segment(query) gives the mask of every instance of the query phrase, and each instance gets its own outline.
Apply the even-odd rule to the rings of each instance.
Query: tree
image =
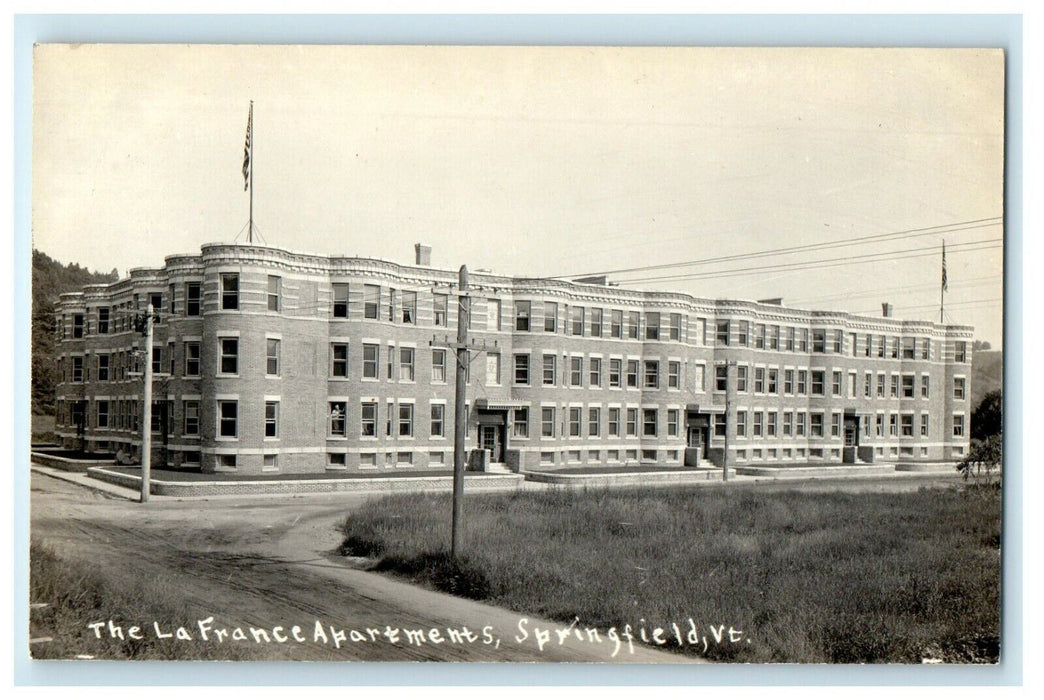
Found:
[[[957,469],[963,476],[966,481],[971,480],[977,483],[990,483],[995,472],[1001,468],[1003,457],[1002,439],[1000,434],[995,434],[982,441],[974,441],[967,457],[957,465]]]
[[[971,417],[970,434],[973,440],[985,440],[994,435],[998,436],[1002,435],[1003,419],[1003,396],[1001,390],[994,390],[987,393],[973,411]]]

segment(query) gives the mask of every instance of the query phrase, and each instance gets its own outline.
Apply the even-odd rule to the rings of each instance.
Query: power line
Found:
[[[567,275],[551,276],[551,279],[622,274],[702,265],[720,262],[726,262],[816,250],[825,250],[849,245],[941,234],[994,226],[1004,223],[1002,217],[991,217],[982,219],[971,220],[942,225],[851,238],[834,241],[793,246],[762,251],[671,263]]]
[[[800,304],[816,302],[825,302],[879,295],[884,292],[912,292],[916,290],[938,289],[938,283],[929,283],[916,285],[906,285],[891,287],[883,287],[867,292],[844,293],[825,296],[796,298],[787,300],[793,304]],[[1004,278],[1001,274],[963,279],[957,282],[951,282],[949,286],[953,288],[964,288],[982,285],[991,281]]]
[[[854,256],[846,256],[837,258],[734,269],[722,271],[630,279],[619,281],[624,284],[708,279],[759,274],[776,271],[789,271],[821,268],[869,262],[880,262],[938,255],[938,249],[934,246],[910,249],[907,254],[897,254],[905,251],[892,251]],[[955,252],[966,252],[999,248],[1003,239],[998,238],[951,245],[950,250],[966,248]],[[968,246],[984,246],[972,249]]]

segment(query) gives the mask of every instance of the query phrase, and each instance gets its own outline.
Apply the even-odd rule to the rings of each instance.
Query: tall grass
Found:
[[[95,565],[61,559],[49,549],[34,541],[30,547],[30,603],[44,606],[30,609],[30,638],[41,640],[30,644],[31,657],[41,659],[70,659],[74,658],[160,660],[186,659],[209,660],[237,660],[261,658],[254,647],[243,645],[221,645],[171,639],[159,639],[148,631],[156,621],[165,635],[193,618],[193,613],[182,603],[177,590],[158,579],[144,580],[127,577],[125,571],[111,571]],[[110,637],[106,631],[99,640],[88,624],[115,618],[114,622],[123,629],[124,639]],[[144,627],[140,640],[131,639],[126,633],[131,624]]]
[[[952,661],[996,661],[999,642],[1000,490],[925,489],[903,494],[775,492],[659,489],[655,490],[556,490],[468,496],[464,509],[463,557],[449,577],[459,592],[528,614],[601,627],[644,624],[648,628],[695,620],[698,625],[723,624],[745,631],[751,644],[711,647],[706,654],[720,660],[779,662],[920,662],[925,655]],[[450,535],[448,495],[394,495],[371,501],[346,519],[344,553],[377,557],[381,567],[427,581],[447,579],[445,554]]]

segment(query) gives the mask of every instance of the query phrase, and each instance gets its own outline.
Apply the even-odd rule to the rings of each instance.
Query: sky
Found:
[[[424,47],[44,45],[34,57],[33,245],[53,257],[103,271],[162,266],[165,255],[197,252],[203,243],[245,241],[249,201],[241,171],[248,104],[254,102],[254,223],[268,245],[306,252],[367,256],[410,264],[416,241],[433,246],[432,265],[524,276],[572,276],[605,272],[622,286],[682,291],[704,297],[756,299],[782,297],[785,305],[880,314],[880,302],[891,302],[899,318],[938,320],[942,241],[947,245],[946,321],[976,326],[976,337],[1001,347],[1004,94],[1003,56],[999,51],[939,49],[721,49],[546,47]],[[872,237],[879,239],[751,259],[719,258]],[[802,270],[773,267],[807,261]]]

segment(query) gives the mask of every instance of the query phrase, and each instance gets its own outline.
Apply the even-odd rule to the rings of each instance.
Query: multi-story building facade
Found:
[[[586,464],[720,465],[727,441],[730,464],[958,460],[968,451],[971,327],[924,322],[787,308],[780,303],[705,299],[674,292],[645,292],[598,284],[471,274],[469,335],[485,349],[472,353],[467,380],[468,450],[487,449],[489,459],[517,469],[553,469]],[[161,269],[132,269],[129,278],[63,295],[57,308],[59,335],[56,431],[66,445],[140,458],[144,361],[154,369],[152,429],[155,462],[176,467],[201,467],[205,472],[285,473],[444,468],[452,467],[456,357],[447,342],[456,339],[458,273],[430,268],[422,246],[412,267],[373,259],[315,256],[255,245],[210,244],[197,255],[170,255]],[[154,346],[146,350],[132,323],[136,309],[155,309]]]

